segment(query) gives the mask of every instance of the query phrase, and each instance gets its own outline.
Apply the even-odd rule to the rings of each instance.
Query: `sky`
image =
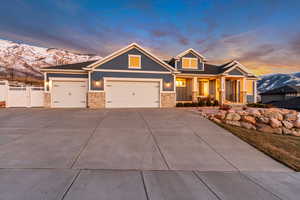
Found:
[[[0,16],[0,38],[45,47],[63,48],[80,52],[105,56],[133,42],[138,43],[162,59],[168,59],[189,48],[193,48],[206,57],[208,63],[219,64],[235,59],[247,67],[257,75],[272,73],[291,73],[300,71],[300,0],[169,0],[112,0],[108,1],[94,0],[2,0]]]

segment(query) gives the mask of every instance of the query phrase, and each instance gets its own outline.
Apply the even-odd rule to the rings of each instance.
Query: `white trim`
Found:
[[[61,69],[42,69],[39,71],[46,72],[82,72],[87,73],[83,70],[73,70],[67,69],[69,70]]]
[[[173,67],[163,61],[148,51],[137,44],[135,43],[133,43],[129,45],[117,51],[116,51],[109,55],[96,62],[89,65],[85,68],[87,71],[87,68],[89,68],[88,70],[93,70],[98,66],[109,61],[122,54],[134,48],[136,48],[143,52],[145,54],[150,57],[152,57],[152,59],[163,66],[170,71],[177,71]]]
[[[223,74],[227,73],[231,71],[237,67],[238,67],[243,71],[247,74],[245,75],[253,75],[249,70],[240,63],[237,61],[235,60],[227,64],[224,68],[229,67],[229,69],[227,69],[227,70],[223,72]]]
[[[163,80],[161,79],[154,79],[138,78],[121,78],[109,77],[105,77],[103,78],[104,86],[104,91],[106,91],[107,87],[106,85],[107,81],[124,81],[141,82],[159,82],[160,85],[159,94],[160,92],[159,97],[159,107],[161,107],[161,94],[163,90]],[[107,103],[105,100],[105,107],[107,107]],[[176,91],[171,91],[174,92]]]
[[[91,73],[89,70],[88,75],[88,92],[92,91],[91,90]]]
[[[138,55],[128,54],[128,68],[131,69],[141,69],[142,68],[141,63],[141,55]],[[135,57],[139,58],[139,67],[136,67],[130,66],[130,61],[131,57]]]
[[[81,78],[73,77],[75,78],[69,77],[49,77],[49,80],[56,81],[73,81],[75,79],[77,81],[85,81],[89,78]]]
[[[44,92],[50,92],[48,91],[47,91],[47,87],[46,82],[48,85],[49,83],[50,82],[47,83],[47,74],[45,71],[44,76]]]
[[[105,69],[95,69],[92,71],[107,72],[120,72],[135,73],[144,73],[159,74],[172,74],[172,72],[158,71],[153,71],[137,70],[121,70]],[[136,67],[135,69],[137,69]]]
[[[188,49],[185,51],[177,55],[175,58],[179,59],[180,58],[183,56],[185,56],[187,53],[192,52],[195,56],[195,53],[197,57],[198,56],[203,59],[204,62],[206,59],[205,57],[192,48],[191,48],[189,49]]]

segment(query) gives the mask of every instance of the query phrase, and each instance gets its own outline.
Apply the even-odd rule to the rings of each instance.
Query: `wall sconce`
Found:
[[[93,82],[94,86],[97,88],[103,87],[102,86],[102,81],[101,80],[97,80]]]
[[[171,87],[171,83],[170,82],[166,82],[165,84],[165,88],[170,88]]]

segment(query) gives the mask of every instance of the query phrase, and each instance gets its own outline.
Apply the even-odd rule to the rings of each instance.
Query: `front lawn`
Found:
[[[246,142],[255,147],[261,151],[277,160],[282,163],[286,165],[299,172],[300,170],[300,137],[281,135],[272,134],[268,133],[263,133],[258,131],[250,130],[239,127],[229,125],[225,124],[218,124],[222,127],[226,129]]]

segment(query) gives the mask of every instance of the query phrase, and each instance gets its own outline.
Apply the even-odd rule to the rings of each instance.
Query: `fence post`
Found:
[[[30,86],[26,86],[26,100],[27,108],[31,107],[31,87]]]

